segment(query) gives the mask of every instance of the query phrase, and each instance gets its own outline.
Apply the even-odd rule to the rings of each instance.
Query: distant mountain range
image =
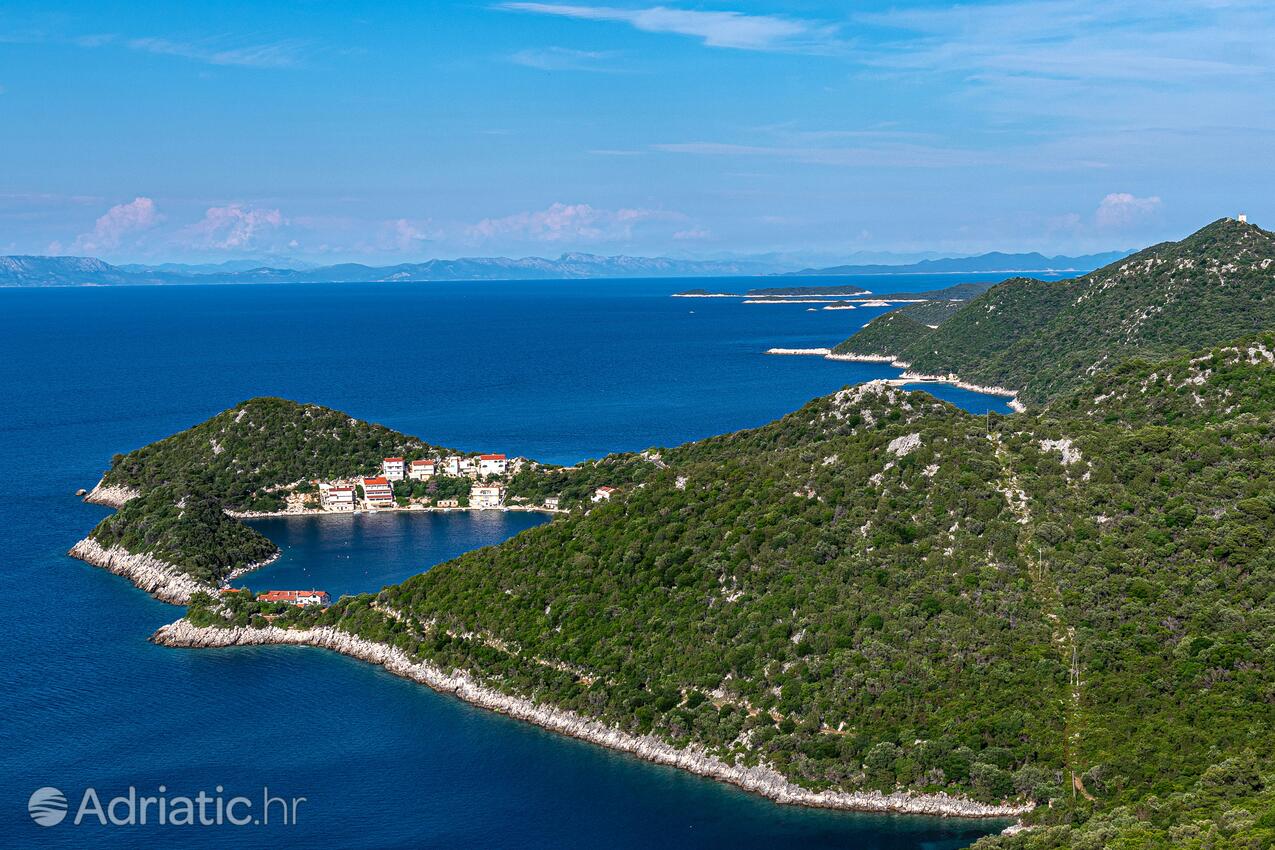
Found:
[[[892,274],[991,273],[1012,272],[1016,273],[1087,272],[1106,265],[1129,255],[1130,251],[1114,251],[1074,257],[1066,256],[1047,257],[1039,253],[1011,253],[993,252],[971,257],[934,259],[902,265],[875,264],[863,265],[844,265],[822,268],[810,268],[782,274],[789,276],[830,276]]]
[[[111,265],[97,258],[78,257],[16,256],[0,257],[0,286],[149,285],[213,283],[266,283],[505,280],[669,277],[754,276],[776,271],[766,263],[737,260],[692,261],[658,257],[603,256],[581,253],[566,253],[557,258],[466,258],[376,267],[353,263],[307,268],[256,267],[238,260],[219,265]]]
[[[112,265],[93,257],[0,256],[0,286],[151,285],[218,283],[396,282],[670,277],[871,275],[875,274],[1088,271],[1127,255],[1124,251],[1075,257],[1045,257],[1039,253],[1009,254],[995,252],[974,257],[928,260],[902,265],[847,265],[792,272],[766,259],[685,260],[662,257],[603,256],[585,253],[565,253],[554,259],[537,257],[440,259],[381,267],[352,263],[316,267],[285,258],[271,259],[275,265],[260,265],[258,261],[236,260],[215,264]]]

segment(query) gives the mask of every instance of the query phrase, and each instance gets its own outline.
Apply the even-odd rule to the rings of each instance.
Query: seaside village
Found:
[[[287,513],[319,511],[334,512],[375,511],[397,509],[514,509],[557,512],[561,510],[559,496],[550,496],[537,506],[515,498],[513,505],[506,503],[507,483],[528,462],[521,458],[510,459],[504,454],[482,454],[475,456],[453,456],[413,459],[391,457],[383,458],[380,475],[328,481],[314,481],[293,490],[287,497]],[[593,502],[609,501],[617,489],[601,485],[590,495]]]
[[[520,504],[506,505],[506,484],[526,461],[521,458],[510,459],[504,454],[481,454],[476,456],[448,456],[440,458],[406,459],[402,457],[387,457],[382,460],[380,475],[328,481],[308,481],[288,493],[286,513],[335,512],[339,513],[407,509],[514,509],[558,512],[562,510],[558,496],[545,497],[542,505]],[[330,595],[322,590],[272,590],[258,595],[259,601],[285,603],[301,607],[330,605]],[[615,487],[599,486],[589,495],[592,503],[609,502],[618,491]],[[221,594],[239,593],[237,588],[223,587]]]
[[[507,479],[517,472],[523,462],[521,458],[510,461],[505,454],[483,454],[476,456],[453,456],[405,460],[402,456],[383,458],[380,475],[314,483],[318,491],[318,506],[327,511],[336,512],[372,511],[397,508],[455,508],[492,509],[505,508]],[[289,504],[299,495],[305,508],[314,508],[313,493],[294,492]],[[558,509],[557,500],[550,498],[542,508],[552,510]]]

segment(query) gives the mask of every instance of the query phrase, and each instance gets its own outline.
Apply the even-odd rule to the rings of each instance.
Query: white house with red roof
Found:
[[[280,602],[295,605],[300,607],[313,606],[326,606],[330,604],[330,596],[326,591],[313,589],[311,590],[272,590],[259,595],[258,600],[266,602]]]
[[[356,497],[355,488],[349,485],[330,484],[325,482],[319,485],[321,504],[326,510],[341,512],[353,512],[355,508]]]
[[[362,479],[365,501],[372,507],[388,507],[394,505],[393,487],[389,480],[384,476]]]
[[[479,456],[478,461],[478,473],[481,476],[494,475],[505,475],[507,468],[507,459],[505,454],[484,454]]]
[[[429,459],[417,459],[411,461],[408,466],[408,478],[412,480],[423,481],[435,475],[437,466],[436,461]]]
[[[385,478],[391,481],[400,481],[404,479],[404,458],[400,457],[388,457],[383,460],[382,469],[382,473]]]
[[[614,493],[618,492],[617,489],[609,486],[601,486],[596,489],[592,497],[593,502],[609,501]]]

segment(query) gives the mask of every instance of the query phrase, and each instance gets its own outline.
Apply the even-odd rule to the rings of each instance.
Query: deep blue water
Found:
[[[881,310],[834,311],[666,297],[687,281],[0,290],[0,468],[10,489],[0,532],[5,626],[0,632],[0,844],[7,846],[271,846],[320,843],[343,847],[615,847],[672,846],[920,848],[963,847],[992,825],[811,811],[778,806],[728,787],[560,737],[483,711],[347,658],[301,647],[182,652],[153,646],[145,638],[181,611],[150,599],[126,582],[63,555],[106,511],[73,498],[76,487],[91,487],[112,456],[187,427],[247,397],[266,393],[330,405],[443,444],[567,462],[612,451],[670,444],[763,423],[841,385],[897,374],[890,367],[761,355],[766,348],[832,346]],[[335,593],[375,590],[477,546],[494,543],[542,520],[533,514],[482,514],[264,520],[258,525],[285,549],[284,559],[245,580],[257,588],[314,584]],[[133,785],[146,795],[162,784],[174,795],[224,787],[225,794],[305,796],[296,826],[198,828],[36,826],[26,814],[27,798],[39,786],[61,787],[76,806],[85,787],[97,788],[104,801]],[[948,285],[964,277],[868,279],[880,292]],[[1005,409],[1003,401],[942,387],[935,392],[971,410]]]

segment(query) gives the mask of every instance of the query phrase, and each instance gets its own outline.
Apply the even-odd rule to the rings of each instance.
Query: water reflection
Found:
[[[524,530],[546,522],[549,515],[529,512],[480,511],[444,513],[424,512],[385,512],[372,514],[281,517],[253,520],[248,523],[275,542],[283,553],[273,564],[242,577],[236,584],[256,590],[318,588],[326,590],[333,596],[377,591],[474,549],[499,543]]]

